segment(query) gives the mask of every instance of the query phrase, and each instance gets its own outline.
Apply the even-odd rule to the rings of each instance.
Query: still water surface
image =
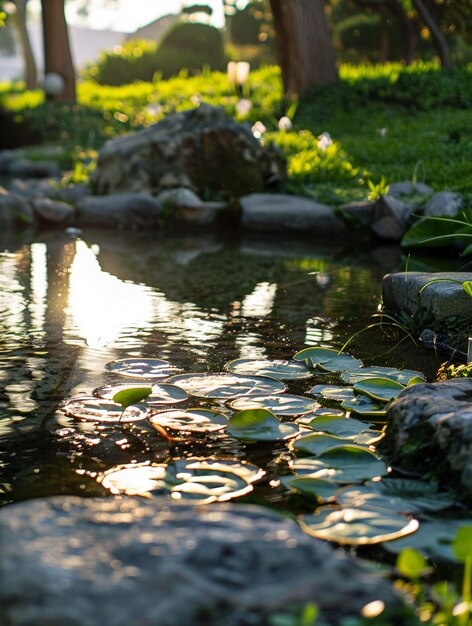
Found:
[[[87,232],[74,239],[62,233],[43,234],[32,242],[7,246],[0,257],[0,504],[41,496],[59,494],[106,495],[96,478],[119,464],[152,461],[159,462],[191,455],[243,458],[267,469],[269,479],[250,496],[254,502],[261,498],[283,507],[286,498],[275,481],[287,448],[282,444],[263,446],[248,445],[228,437],[215,436],[172,446],[150,428],[129,429],[125,426],[97,427],[92,423],[75,422],[57,410],[61,402],[72,394],[89,391],[112,380],[103,367],[112,359],[131,357],[153,357],[165,359],[186,372],[217,372],[229,360],[241,357],[252,358],[288,359],[305,346],[340,347],[353,332],[370,324],[380,302],[380,283],[384,273],[403,270],[405,261],[396,247],[350,253],[338,248],[309,243],[219,238],[205,234],[183,237]],[[438,365],[431,353],[407,341],[388,355],[395,342],[372,330],[348,349],[369,364],[407,367],[432,375]],[[291,391],[303,394],[313,385],[327,380],[321,375],[291,386]]]

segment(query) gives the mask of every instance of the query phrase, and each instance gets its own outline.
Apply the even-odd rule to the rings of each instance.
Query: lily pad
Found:
[[[148,406],[157,406],[185,402],[189,397],[185,390],[175,385],[164,383],[159,384],[155,384],[151,386],[151,392],[148,396],[145,401]],[[105,385],[97,388],[93,391],[93,395],[99,397],[107,399],[112,399],[116,393],[126,390],[130,390],[138,386],[129,384],[124,385]]]
[[[233,460],[194,459],[190,458],[171,462],[168,466],[162,465],[129,465],[109,470],[101,480],[101,484],[115,494],[138,495],[148,496],[166,494],[175,499],[184,500],[190,500],[197,504],[206,504],[218,501],[224,501],[247,494],[253,489],[252,483],[261,478],[265,472],[255,466]]]
[[[330,385],[325,385],[319,384],[312,387],[308,393],[315,396],[321,396],[324,400],[337,401],[341,402],[345,400],[351,400],[357,397],[354,391],[353,387],[346,386]]]
[[[178,368],[172,365],[167,361],[158,359],[148,358],[138,359],[140,358],[128,358],[113,361],[106,364],[105,369],[112,373],[127,377],[147,379],[156,379],[165,378],[174,374],[178,371]]]
[[[319,403],[312,399],[300,396],[289,394],[282,394],[271,396],[250,398],[246,397],[238,398],[229,402],[228,406],[235,410],[243,410],[255,408],[264,408],[279,416],[297,416],[309,413],[319,407]]]
[[[423,517],[419,528],[414,535],[386,544],[385,547],[390,552],[397,553],[406,548],[413,548],[417,550],[425,556],[436,562],[458,562],[454,549],[454,540],[459,529],[472,526],[472,516],[461,517],[457,513],[450,517],[433,518],[428,516]]]
[[[367,509],[383,509],[403,513],[409,513],[413,514],[438,511],[448,508],[454,504],[454,495],[449,491],[438,491],[436,485],[419,480],[396,478],[386,478],[376,482],[369,482],[361,486],[347,487],[339,491],[337,495],[337,501],[344,506]]]
[[[228,423],[227,417],[220,413],[207,409],[195,408],[186,410],[170,410],[154,413],[150,420],[153,425],[160,426],[174,430],[180,430],[198,433],[214,432],[224,429]]]
[[[309,378],[313,375],[312,371],[303,363],[292,360],[277,360],[255,359],[236,359],[229,362],[225,365],[225,369],[230,372],[245,375],[254,375],[267,376],[282,380],[297,380]]]
[[[365,416],[372,418],[384,418],[386,415],[386,404],[378,402],[362,394],[351,400],[346,400],[341,403],[341,407],[346,410]]]
[[[328,450],[352,443],[349,439],[342,438],[327,434],[319,433],[313,433],[301,437],[292,443],[293,451],[302,452],[306,454],[318,456]]]
[[[326,451],[316,458],[310,457],[292,460],[289,464],[293,472],[297,474],[309,475],[315,478],[345,484],[361,482],[386,474],[387,470],[386,464],[374,454],[365,448],[355,445],[346,445]]]
[[[243,396],[264,396],[281,393],[287,388],[281,381],[273,378],[258,376],[244,376],[236,374],[226,373],[207,374],[195,373],[190,374],[183,374],[172,377],[169,382],[184,388],[186,392],[195,397],[227,400]]]
[[[316,416],[309,422],[305,422],[307,426],[308,426],[314,430],[331,434],[340,437],[350,438],[369,430],[372,425],[350,417],[339,417],[330,415],[324,416]],[[372,431],[371,431],[373,435],[380,435]]]
[[[109,400],[92,396],[85,395],[69,399],[61,406],[61,410],[68,416],[81,420],[101,422],[118,422],[122,423],[131,422],[142,420],[148,417],[149,409],[145,403],[134,404],[125,409],[119,404]]]
[[[299,433],[299,426],[295,423],[286,423],[282,422],[271,412],[265,409],[247,409],[236,413],[230,418],[227,430],[230,435],[239,439],[254,441],[273,441],[290,439]]]
[[[123,494],[132,496],[137,495],[148,495],[154,492],[162,494],[168,491],[168,487],[165,482],[166,474],[166,467],[162,465],[125,465],[118,468],[113,468],[105,474],[101,481],[102,486],[107,489],[113,494]]]
[[[363,367],[357,370],[342,372],[341,375],[342,381],[352,385],[361,381],[367,378],[373,378],[378,377],[390,379],[407,386],[411,379],[419,377],[418,378],[425,380],[425,376],[419,372],[411,370],[402,370],[394,368],[377,366],[371,366],[367,367]]]
[[[318,369],[322,371],[335,372],[349,371],[357,369],[363,365],[361,360],[354,358],[351,354],[341,353],[335,349],[315,347],[313,348],[306,348],[298,352],[294,355],[293,359],[297,361],[303,361],[309,366]]]
[[[339,488],[338,484],[314,478],[294,476],[285,476],[281,478],[281,483],[290,490],[314,498],[318,504],[333,501],[335,494]]]
[[[377,378],[367,378],[354,384],[354,389],[356,392],[364,394],[375,400],[382,402],[387,402],[397,397],[401,391],[405,390],[405,386],[397,382],[387,378],[375,377]]]
[[[410,534],[416,531],[419,525],[417,521],[400,514],[381,511],[364,510],[355,508],[346,508],[334,506],[319,507],[315,515],[306,515],[301,518],[300,525],[307,534],[323,539],[341,544],[354,545],[369,545],[393,540]]]

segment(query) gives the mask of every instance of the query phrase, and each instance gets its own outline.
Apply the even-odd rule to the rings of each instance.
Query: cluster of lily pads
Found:
[[[430,517],[432,513],[454,506],[454,495],[447,491],[439,491],[434,484],[418,480],[390,477],[387,465],[376,452],[374,445],[382,439],[388,405],[404,388],[425,381],[419,372],[383,367],[365,367],[359,359],[332,349],[315,347],[298,351],[291,360],[239,359],[229,361],[219,373],[183,373],[165,360],[132,358],[113,361],[105,366],[109,373],[127,381],[98,387],[90,394],[68,399],[61,407],[65,414],[79,420],[115,423],[125,426],[146,419],[166,440],[182,443],[206,436],[230,436],[248,444],[256,442],[284,442],[291,454],[289,465],[291,474],[280,477],[280,485],[287,491],[309,499],[317,506],[314,514],[299,516],[301,527],[311,535],[342,544],[361,545],[390,541],[394,552],[409,544],[417,547],[432,530],[441,548],[435,552],[429,540],[430,557],[451,558],[452,550],[444,548],[444,524]],[[145,463],[114,467],[98,478],[102,486],[115,494],[138,495],[162,494],[199,503],[222,501],[246,495],[265,474],[263,469],[239,459],[189,457],[163,464]],[[324,372],[336,378],[339,384],[315,385],[302,395],[287,394],[287,382],[307,380]],[[455,532],[449,532],[449,545]],[[408,543],[408,537],[419,538]]]

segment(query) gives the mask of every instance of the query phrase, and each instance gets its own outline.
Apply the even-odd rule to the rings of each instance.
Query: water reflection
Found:
[[[12,252],[0,253],[0,467],[13,499],[56,493],[97,493],[96,480],[86,477],[121,463],[160,461],[169,454],[167,443],[156,438],[154,428],[145,424],[124,434],[120,429],[88,429],[63,416],[58,423],[56,409],[63,399],[76,392],[88,392],[101,384],[113,382],[103,367],[110,360],[127,357],[156,357],[168,360],[184,371],[217,371],[231,358],[289,358],[306,344],[338,347],[355,328],[367,324],[378,303],[380,278],[386,270],[367,257],[348,264],[338,258],[338,250],[314,250],[309,244],[265,245],[260,242],[225,242],[206,235],[180,239],[163,239],[129,234],[92,234],[77,242],[54,232]],[[228,439],[205,442],[204,449],[215,455],[245,456],[242,444]],[[189,452],[185,449],[172,451],[176,456]]]

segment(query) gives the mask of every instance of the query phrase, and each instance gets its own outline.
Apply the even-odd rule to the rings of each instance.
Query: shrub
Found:
[[[157,46],[156,42],[141,40],[131,40],[120,46],[115,46],[112,51],[106,51],[101,54],[97,63],[89,68],[86,72],[86,76],[95,80],[100,84],[115,86],[131,83],[137,81],[152,81],[158,65],[158,59]]]
[[[198,73],[206,66],[213,70],[223,70],[226,64],[222,34],[219,30],[211,26],[203,24],[186,22],[179,22],[164,37],[159,48],[158,59],[158,68],[164,78],[179,74],[182,68],[188,69],[190,74]]]

